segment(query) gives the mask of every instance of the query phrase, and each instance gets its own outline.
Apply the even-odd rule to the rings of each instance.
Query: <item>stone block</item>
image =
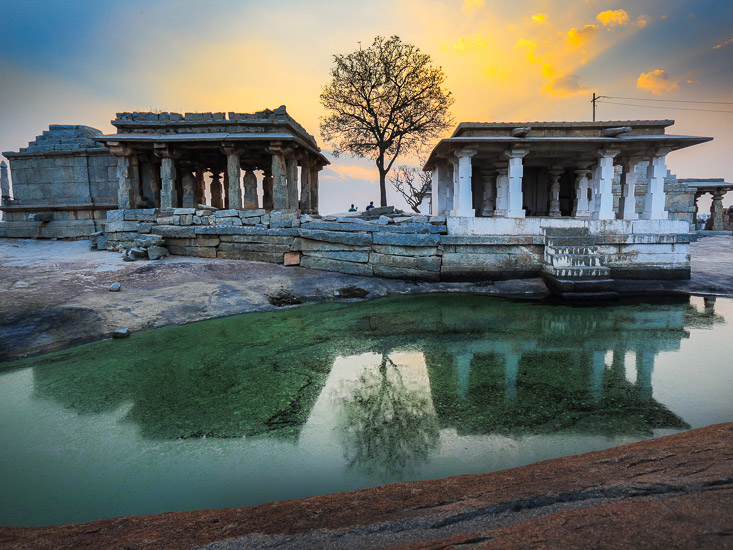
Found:
[[[254,209],[250,210],[242,210],[238,211],[239,217],[243,219],[246,218],[259,217],[265,215],[267,211],[263,209]]]
[[[165,237],[182,238],[194,238],[196,234],[196,228],[192,226],[190,227],[184,227],[168,225],[157,225],[151,229],[151,233],[162,235]]]
[[[350,222],[352,223],[338,222],[330,222],[317,221],[304,224],[301,227],[305,229],[333,231],[356,232],[362,231],[367,232],[375,232],[380,231],[380,226],[376,224],[358,223]]]
[[[117,221],[109,222],[109,221],[105,223],[105,232],[115,232],[124,231],[133,232],[138,230],[139,226],[138,222],[130,221]]]
[[[217,249],[213,247],[184,246],[170,245],[167,244],[166,249],[173,255],[192,256],[196,257],[213,258],[217,258]]]
[[[219,217],[215,219],[215,226],[243,226],[242,220],[238,217]]]
[[[157,223],[163,225],[164,225],[168,224],[173,225],[175,221],[175,219],[173,215],[169,215],[171,216],[158,216],[157,219]]]
[[[193,220],[194,216],[192,214],[180,215],[175,215],[175,213],[173,217],[174,219],[174,225],[178,225],[185,226],[193,225]]]
[[[441,258],[437,256],[420,256],[416,257],[392,255],[387,255],[376,253],[372,253],[369,262],[374,265],[386,266],[398,268],[404,268],[423,271],[439,271],[441,264]]]
[[[270,221],[270,227],[274,229],[275,228],[290,228],[299,226],[299,220],[280,220],[278,221]]]
[[[299,228],[277,228],[273,229],[267,229],[267,235],[280,236],[291,236],[296,237],[299,233]]]
[[[217,237],[205,237],[200,236],[193,238],[165,238],[166,245],[171,245],[189,247],[217,247],[220,243],[220,239]],[[152,243],[155,244],[163,244],[161,243]]]
[[[376,245],[371,246],[373,251],[380,254],[406,256],[437,256],[442,252],[436,247],[431,247],[427,246],[423,247],[386,245]]]
[[[298,231],[298,235],[307,239],[360,246],[372,245],[372,234],[368,233],[354,233],[334,231],[316,230],[312,230],[300,228]]]
[[[304,255],[301,259],[301,267],[320,270],[337,272],[355,275],[368,276],[373,276],[372,267],[368,264],[343,261]]]
[[[125,210],[108,210],[106,214],[106,218],[108,222],[115,221],[124,221],[124,216]]]
[[[281,264],[283,263],[284,253],[268,252],[262,252],[242,250],[218,250],[216,258],[255,261],[259,261],[271,263]]]
[[[129,221],[157,222],[157,217],[153,209],[147,209],[145,210],[124,210],[124,220]]]
[[[300,265],[301,257],[301,252],[287,252],[284,254],[284,258],[283,262],[285,266],[291,266]]]
[[[140,222],[138,225],[138,232],[141,234],[148,234],[151,232],[152,228],[155,225],[152,223]]]
[[[437,246],[442,236],[430,234],[397,233],[381,232],[373,234],[373,240],[374,244],[404,246],[420,247],[424,246],[431,247]]]
[[[437,281],[440,279],[440,273],[437,271],[423,271],[412,269],[399,267],[379,265],[373,265],[373,275],[379,277],[398,279],[414,280]]]
[[[444,225],[427,224],[415,223],[403,223],[398,225],[393,225],[383,226],[381,230],[384,231],[398,233],[417,233],[422,234],[426,233],[435,234],[446,233],[448,228]]]
[[[272,253],[276,252],[281,253],[290,252],[290,244],[264,243],[252,243],[230,242],[222,242],[219,246],[219,251],[241,251],[264,252]]]
[[[254,226],[226,226],[211,225],[207,226],[196,226],[191,229],[198,235],[263,235],[267,234],[267,229],[262,227]]]
[[[540,235],[536,236],[530,235],[523,236],[519,235],[440,235],[440,243],[444,245],[539,245],[545,244],[545,238]]]
[[[260,224],[261,217],[248,217],[246,218],[241,218],[242,224],[245,225],[256,225]]]
[[[322,258],[360,263],[369,263],[370,253],[366,251],[333,251],[325,250],[321,251],[315,250],[302,252],[304,256],[306,256]]]
[[[283,244],[292,245],[294,238],[291,236],[281,236],[259,235],[221,235],[220,240],[224,242],[253,243],[260,243]]]
[[[192,208],[177,208],[173,209],[173,214],[176,215],[195,215],[196,213],[196,209]]]
[[[291,250],[296,251],[361,251],[368,252],[371,250],[370,246],[359,246],[342,243],[337,243],[313,240],[302,238],[295,238],[292,245]]]
[[[440,225],[444,225],[447,223],[446,220],[446,216],[442,215],[438,215],[440,216],[430,216],[429,219],[429,223],[434,224]]]
[[[223,210],[218,210],[213,213],[213,215],[217,218],[239,217],[238,211],[234,209],[227,209]]]

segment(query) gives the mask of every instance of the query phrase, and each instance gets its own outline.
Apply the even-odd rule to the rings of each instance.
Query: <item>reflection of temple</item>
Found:
[[[430,398],[441,427],[452,427],[459,433],[498,433],[513,435],[570,431],[594,434],[645,435],[659,428],[684,429],[685,422],[652,398],[652,374],[658,353],[677,350],[682,339],[689,337],[688,327],[705,328],[722,321],[708,301],[703,312],[686,303],[577,308],[511,302],[484,297],[433,295],[397,298],[349,305],[326,304],[291,311],[234,317],[138,334],[129,340],[103,342],[36,359],[33,376],[37,396],[55,399],[78,413],[106,412],[132,401],[127,418],[140,426],[143,437],[162,439],[267,435],[297,437],[320,397],[334,393],[329,386],[334,359],[366,354],[396,358],[396,351],[425,355],[425,374],[417,377],[426,387],[420,394]],[[396,415],[404,404],[418,390],[403,378],[406,391],[391,400]],[[376,391],[399,389],[397,370],[388,372]]]

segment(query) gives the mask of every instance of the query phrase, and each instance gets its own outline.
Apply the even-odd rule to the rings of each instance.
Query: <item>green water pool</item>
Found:
[[[237,507],[395,482],[493,471],[732,420],[733,300],[693,298],[684,301],[584,307],[521,302],[466,295],[431,295],[390,298],[351,304],[322,304],[284,311],[243,315],[135,334],[124,340],[109,340],[12,364],[0,374],[0,525],[42,525],[86,521],[106,517],[195,509]]]

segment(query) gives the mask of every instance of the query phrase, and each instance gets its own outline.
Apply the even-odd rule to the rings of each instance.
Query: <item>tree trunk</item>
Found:
[[[387,206],[386,191],[386,172],[380,169],[380,206]]]

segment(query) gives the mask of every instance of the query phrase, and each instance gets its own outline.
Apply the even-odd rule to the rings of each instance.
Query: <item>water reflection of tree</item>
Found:
[[[344,449],[344,454],[349,466],[359,466],[368,473],[379,471],[389,474],[396,474],[427,459],[429,453],[437,447],[439,432],[438,420],[429,398],[424,392],[408,389],[405,385],[400,369],[387,355],[383,355],[378,370],[370,370],[361,376],[342,403],[342,415],[339,429]]]

